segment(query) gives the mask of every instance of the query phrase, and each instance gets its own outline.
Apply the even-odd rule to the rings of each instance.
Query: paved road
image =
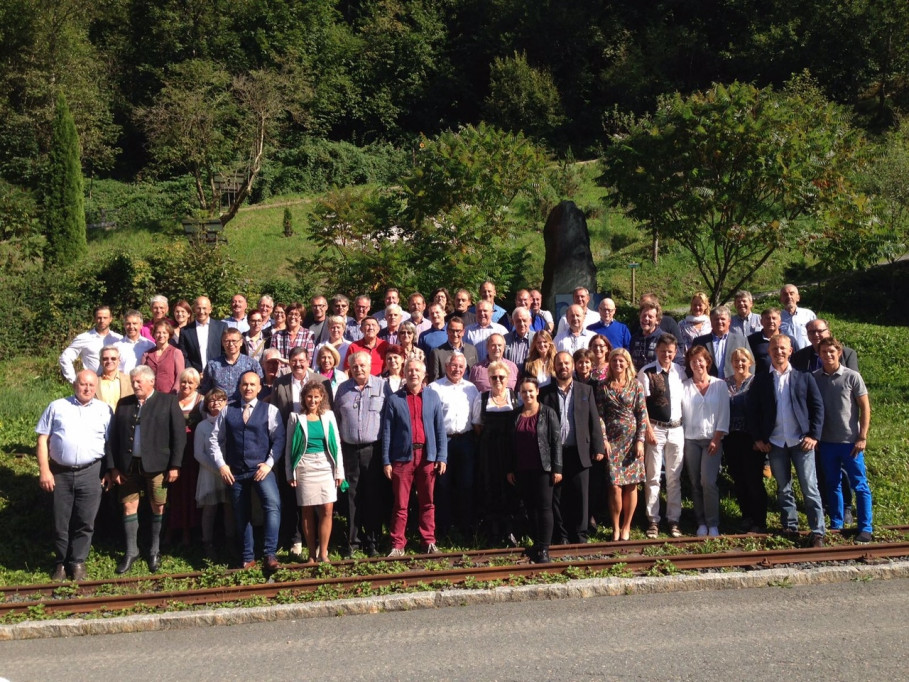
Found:
[[[30,680],[239,680],[407,679],[498,680],[658,679],[683,680],[906,680],[909,658],[906,634],[909,624],[909,580],[889,580],[788,588],[782,587],[517,603],[146,633],[0,643],[0,676],[15,682]]]

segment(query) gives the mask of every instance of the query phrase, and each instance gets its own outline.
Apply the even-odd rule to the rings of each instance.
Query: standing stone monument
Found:
[[[555,298],[557,294],[570,294],[575,287],[582,286],[587,287],[593,295],[597,289],[597,272],[592,257],[589,234],[584,213],[571,201],[563,201],[551,211],[544,228],[545,259],[542,289],[544,308],[553,312],[554,318],[558,320],[556,302]]]

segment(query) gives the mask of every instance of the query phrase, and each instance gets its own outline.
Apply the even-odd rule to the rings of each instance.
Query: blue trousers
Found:
[[[263,509],[264,517],[263,555],[267,557],[276,555],[280,522],[280,496],[274,472],[270,471],[262,481],[253,481],[254,471],[241,478],[236,478],[230,490],[232,499],[238,537],[242,539],[242,559],[245,564],[255,559],[253,530],[251,520],[251,495],[253,487],[257,489]]]
[[[857,528],[859,532],[872,532],[872,501],[870,489],[868,484],[863,451],[855,457],[851,455],[853,443],[841,443],[819,442],[818,449],[823,469],[831,528],[837,529],[843,527],[844,503],[840,472],[841,468],[845,471],[855,495],[857,516]]]
[[[804,499],[805,509],[811,532],[823,535],[825,531],[823,508],[817,484],[813,450],[803,452],[800,446],[781,447],[772,444],[769,456],[770,466],[778,488],[778,502],[780,507],[781,521],[784,529],[798,529],[797,511],[792,486],[792,467],[795,467]]]

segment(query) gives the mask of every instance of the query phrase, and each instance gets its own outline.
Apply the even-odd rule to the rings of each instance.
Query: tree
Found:
[[[301,117],[300,99],[307,86],[299,71],[288,69],[280,74],[273,70],[257,70],[233,76],[216,62],[195,59],[180,63],[173,68],[153,105],[139,112],[149,138],[151,152],[160,169],[190,173],[194,180],[196,196],[199,208],[213,216],[218,215],[224,225],[233,218],[249,194],[262,165],[269,137],[281,116],[286,113]],[[221,211],[223,194],[228,195],[227,210]],[[229,190],[225,190],[224,180],[228,181]]]
[[[356,188],[334,192],[314,208],[309,223],[310,238],[318,245],[317,256],[303,260],[298,268],[345,291],[367,291],[384,284],[420,290],[436,287],[438,282],[451,282],[474,289],[489,277],[506,291],[521,277],[525,249],[517,239],[522,226],[513,209],[518,197],[535,197],[546,180],[547,157],[543,150],[524,137],[481,124],[443,133],[434,138],[421,138],[414,156],[414,166],[402,178],[398,187],[379,190]]]
[[[782,244],[795,243],[812,218],[833,205],[856,197],[848,178],[862,142],[839,109],[825,100],[805,78],[794,79],[781,93],[736,82],[684,97],[678,94],[661,98],[654,116],[634,121],[626,132],[615,136],[605,153],[605,170],[600,182],[610,189],[611,204],[623,207],[646,228],[674,240],[691,253],[714,303],[730,298]]]
[[[49,264],[65,266],[82,258],[87,253],[86,229],[79,141],[74,122],[62,90],[58,95],[52,130],[52,143],[44,191],[44,215],[45,235],[47,240],[44,253],[45,259]]]
[[[545,70],[535,68],[528,63],[526,53],[515,52],[513,57],[497,58],[493,61],[490,76],[490,92],[485,103],[487,120],[495,122],[500,126],[514,130],[521,130],[534,137],[542,139],[550,138],[565,121],[560,100],[559,92],[550,73]]]
[[[283,227],[283,233],[285,237],[292,237],[294,233],[293,224],[293,220],[292,213],[290,207],[285,207],[283,214],[283,219],[282,223]]]

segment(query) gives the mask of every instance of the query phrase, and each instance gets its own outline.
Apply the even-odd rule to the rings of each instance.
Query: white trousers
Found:
[[[660,481],[661,471],[665,466],[666,490],[666,517],[669,523],[677,524],[680,519],[682,506],[681,493],[681,480],[684,458],[684,427],[666,428],[654,425],[653,430],[657,441],[655,445],[645,443],[645,498],[646,512],[649,522],[658,524],[660,520]]]

